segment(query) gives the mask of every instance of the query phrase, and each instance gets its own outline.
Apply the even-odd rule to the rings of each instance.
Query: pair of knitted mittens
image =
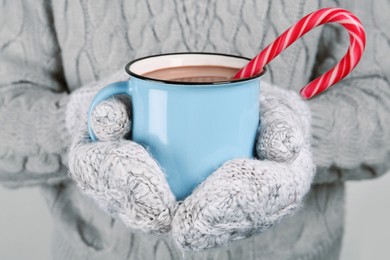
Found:
[[[92,127],[100,141],[92,142],[87,133],[86,118],[81,121],[79,130],[74,132],[74,139],[69,150],[69,168],[71,177],[82,191],[96,201],[102,209],[119,218],[131,229],[152,233],[171,235],[179,248],[195,251],[221,246],[229,241],[241,239],[266,230],[278,222],[282,217],[293,213],[301,206],[304,195],[308,192],[315,171],[310,148],[310,110],[297,94],[262,82],[261,91],[260,117],[261,121],[256,146],[256,159],[235,159],[226,162],[197,187],[184,201],[177,202],[169,187],[162,170],[144,147],[123,137],[131,130],[131,117],[128,107],[120,99],[109,99],[98,105],[92,115]],[[73,106],[80,105],[76,100],[68,106],[70,111],[77,111]],[[86,117],[85,108],[81,114]]]

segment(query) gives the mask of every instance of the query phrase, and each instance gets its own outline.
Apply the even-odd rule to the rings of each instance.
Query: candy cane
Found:
[[[350,39],[350,45],[345,56],[331,69],[324,74],[317,78],[301,89],[300,93],[303,98],[308,99],[321,93],[348,75],[357,65],[363,53],[366,43],[366,38],[364,29],[359,20],[353,13],[341,8],[324,8],[309,14],[303,18],[277,38],[274,42],[269,45],[255,57],[233,77],[235,79],[251,77],[260,73],[266,65],[298,39],[314,28],[322,24],[335,22],[346,28],[349,33]]]

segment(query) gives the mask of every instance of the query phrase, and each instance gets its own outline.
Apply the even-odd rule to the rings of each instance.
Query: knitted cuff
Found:
[[[30,91],[26,90],[25,95],[29,99],[16,100],[14,104],[7,109],[10,111],[4,111],[11,120],[7,131],[3,132],[9,134],[8,139],[4,139],[4,155],[1,162],[0,168],[7,172],[18,173],[22,176],[26,176],[24,183],[35,183],[42,182],[51,178],[54,173],[63,172],[62,165],[66,165],[65,156],[65,151],[69,143],[68,133],[65,127],[65,117],[64,108],[67,101],[67,94],[62,94],[50,92],[43,90],[36,90]],[[21,183],[21,181],[14,176],[8,181]],[[40,178],[34,178],[37,173]],[[46,174],[45,178],[41,177]]]
[[[332,140],[332,130],[334,126],[334,115],[335,111],[331,108],[331,104],[327,98],[323,98],[322,102],[310,102],[309,104],[312,114],[312,139],[313,159],[316,165],[327,168],[331,166],[333,159],[333,154],[335,151],[334,143]]]
[[[379,107],[375,108],[376,104],[370,104],[365,93],[359,90],[360,82],[353,85],[345,85],[332,90],[309,102],[312,113],[313,120],[312,124],[313,130],[313,139],[312,143],[314,159],[317,165],[321,167],[329,167],[333,165],[347,169],[352,169],[358,167],[362,162],[372,163],[378,160],[381,156],[379,146],[373,147],[371,142],[375,142],[380,145],[383,138],[376,139],[375,133],[380,125],[375,119],[380,112]],[[372,148],[369,153],[367,153],[367,148]],[[377,155],[372,158],[371,153]],[[373,112],[373,108],[378,111]]]
[[[66,126],[65,119],[66,104],[68,103],[69,97],[67,94],[59,95],[54,93],[51,98],[52,102],[47,103],[42,112],[41,110],[42,115],[46,115],[40,117],[37,124],[37,129],[36,142],[40,144],[43,150],[49,154],[54,154],[63,157],[71,141],[70,134]],[[44,107],[38,106],[42,109]]]
[[[321,95],[308,102],[312,112],[312,121],[313,133],[312,138],[313,158],[319,169],[316,179],[316,183],[323,182],[330,182],[338,180],[365,179],[378,176],[387,171],[383,167],[388,160],[388,155],[390,144],[390,131],[385,127],[390,118],[388,111],[390,107],[386,101],[389,91],[388,83],[380,78],[362,77],[357,80],[346,81],[343,86],[328,91],[325,95]]]

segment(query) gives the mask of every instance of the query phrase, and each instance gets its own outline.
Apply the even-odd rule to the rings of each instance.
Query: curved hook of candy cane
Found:
[[[334,85],[345,77],[356,67],[360,60],[364,51],[366,43],[366,38],[364,29],[359,20],[356,16],[347,11],[344,11],[329,19],[329,22],[336,22],[344,26],[348,30],[350,37],[350,45],[344,57],[332,68],[325,73],[314,80],[301,89],[300,94],[305,99],[309,99],[321,93]]]
[[[285,49],[287,48],[298,39],[314,28],[325,23],[335,22],[340,24],[348,30],[350,37],[350,45],[346,55],[331,69],[321,76],[311,82],[301,90],[301,96],[307,100],[321,93],[339,81],[351,72],[355,67],[359,61],[363,53],[366,42],[365,31],[358,18],[352,13],[347,10],[340,8],[325,8],[308,14],[287,30],[276,39],[255,57],[232,78],[235,79],[244,78],[254,76],[262,71],[264,67]]]

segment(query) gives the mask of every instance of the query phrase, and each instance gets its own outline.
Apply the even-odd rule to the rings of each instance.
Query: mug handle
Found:
[[[111,84],[108,85],[99,91],[95,96],[89,108],[88,115],[88,131],[89,135],[92,140],[93,141],[97,141],[98,139],[94,133],[92,128],[91,125],[91,116],[93,111],[98,104],[107,99],[115,95],[125,94],[130,96],[131,94],[131,80],[129,81],[115,82]]]

